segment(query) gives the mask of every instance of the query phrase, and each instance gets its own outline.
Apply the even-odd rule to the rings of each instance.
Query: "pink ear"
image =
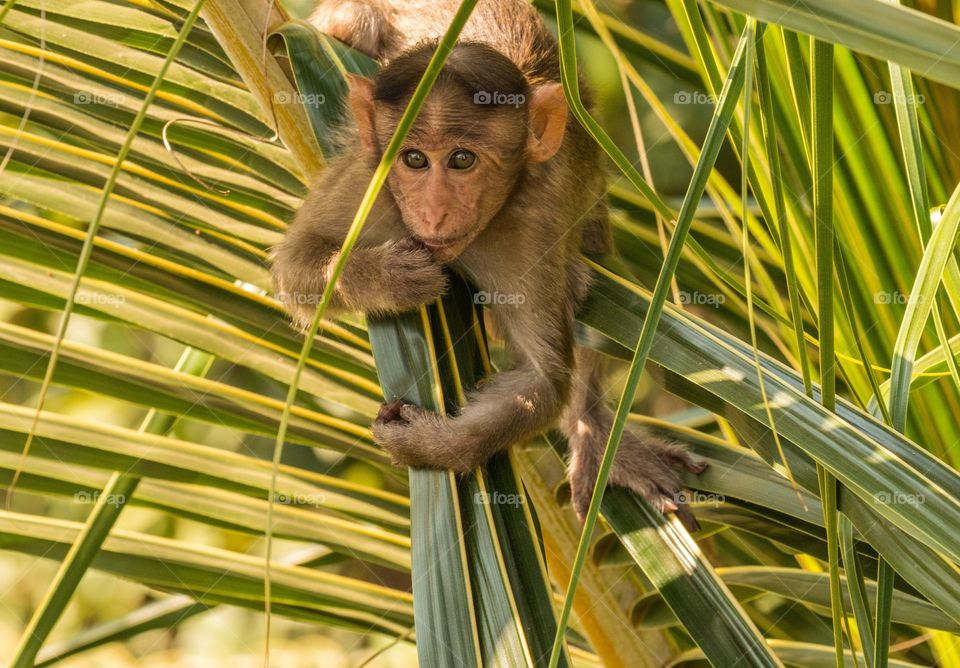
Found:
[[[349,85],[349,101],[358,131],[360,142],[363,148],[372,153],[376,152],[376,140],[374,122],[373,84],[371,80],[358,75],[348,73],[346,77]]]
[[[553,157],[562,145],[567,117],[567,103],[560,83],[552,83],[541,86],[533,91],[529,107],[530,135],[528,139],[528,156],[532,162],[543,162]]]

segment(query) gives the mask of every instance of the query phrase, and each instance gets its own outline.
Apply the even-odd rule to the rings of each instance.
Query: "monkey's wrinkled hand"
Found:
[[[358,246],[353,250],[337,282],[329,307],[331,313],[349,311],[377,314],[395,314],[435,300],[446,291],[447,281],[442,265],[436,262],[428,249],[409,237],[371,246]],[[307,231],[287,238],[273,253],[273,273],[279,296],[299,329],[306,331],[312,322],[319,302],[326,289],[339,258],[340,241],[333,241]]]
[[[632,432],[624,432],[608,481],[610,485],[627,488],[645,499],[662,512],[674,512],[689,531],[699,530],[699,525],[687,506],[686,497],[676,471],[683,470],[698,474],[705,470],[706,463],[696,458],[680,443],[657,439],[646,434],[642,436]],[[569,470],[573,507],[582,523],[586,515],[593,493],[603,452],[596,449],[573,451],[570,459]]]
[[[479,463],[471,460],[465,453],[463,447],[458,447],[452,424],[455,420],[397,399],[382,405],[372,429],[375,441],[389,453],[395,465],[419,468],[448,469],[461,473],[468,473],[476,469]]]
[[[414,309],[422,304],[433,302],[446,292],[448,284],[442,265],[435,260],[429,249],[413,239],[405,239],[386,243],[376,248],[380,257],[376,259],[381,271],[381,275],[377,285],[369,287],[377,290],[385,300],[385,304],[378,310],[398,312]]]

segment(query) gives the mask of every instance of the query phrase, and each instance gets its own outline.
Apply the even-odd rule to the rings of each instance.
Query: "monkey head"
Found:
[[[462,42],[453,49],[392,167],[387,183],[411,235],[430,248],[437,259],[446,263],[457,257],[484,229],[503,206],[519,181],[527,175],[529,165],[550,160],[562,146],[567,109],[560,83],[549,83],[532,89],[513,61],[487,45]],[[350,102],[362,146],[375,161],[380,159],[435,50],[436,43],[420,46],[392,60],[373,80],[350,76]]]

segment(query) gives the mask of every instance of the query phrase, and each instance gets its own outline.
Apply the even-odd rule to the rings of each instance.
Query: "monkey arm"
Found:
[[[374,438],[393,456],[395,463],[422,468],[448,469],[463,473],[471,472],[486,462],[490,457],[517,442],[528,439],[545,430],[555,421],[563,406],[563,392],[558,386],[557,381],[540,374],[526,364],[494,376],[468,397],[466,405],[458,416],[443,416],[410,404],[400,405],[398,417],[391,421],[378,420],[373,426]]]
[[[446,279],[439,264],[434,262],[428,250],[408,239],[399,239],[368,246],[358,246],[354,248],[335,287],[330,307],[334,311],[358,311],[381,314],[398,313],[435,299],[446,290]],[[296,323],[305,328],[311,323],[318,304],[339,257],[341,244],[324,236],[308,225],[295,225],[274,252],[273,265],[274,280],[282,301]]]
[[[519,361],[512,369],[499,373],[484,381],[477,390],[468,394],[466,404],[458,415],[452,417],[440,415],[412,405],[393,406],[383,412],[372,428],[376,441],[389,452],[397,463],[417,467],[449,469],[464,473],[472,471],[486,462],[491,456],[515,443],[526,440],[547,429],[555,423],[567,399],[571,377],[572,337],[572,310],[566,318],[559,313],[539,313],[534,309],[516,309],[506,306],[516,312],[507,323],[507,337]]]
[[[308,328],[339,257],[339,252],[373,172],[370,162],[358,159],[348,151],[335,159],[311,189],[282,241],[274,250],[271,257],[274,282],[280,297],[296,324],[303,328]],[[392,196],[387,192],[381,191],[337,282],[330,306],[333,312],[354,311],[379,314],[395,314],[434,300],[446,290],[446,282],[440,264],[435,262],[429,250],[413,240],[407,231]]]

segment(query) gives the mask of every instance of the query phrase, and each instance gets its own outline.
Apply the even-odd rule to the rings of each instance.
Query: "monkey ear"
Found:
[[[551,83],[539,87],[533,91],[529,107],[530,135],[528,139],[527,151],[529,159],[534,162],[543,162],[554,156],[561,147],[564,135],[567,113],[567,103],[560,83]]]
[[[346,75],[349,87],[349,101],[358,131],[360,142],[363,148],[372,153],[376,153],[376,140],[374,126],[374,114],[373,83],[370,79],[357,75],[348,73]]]

